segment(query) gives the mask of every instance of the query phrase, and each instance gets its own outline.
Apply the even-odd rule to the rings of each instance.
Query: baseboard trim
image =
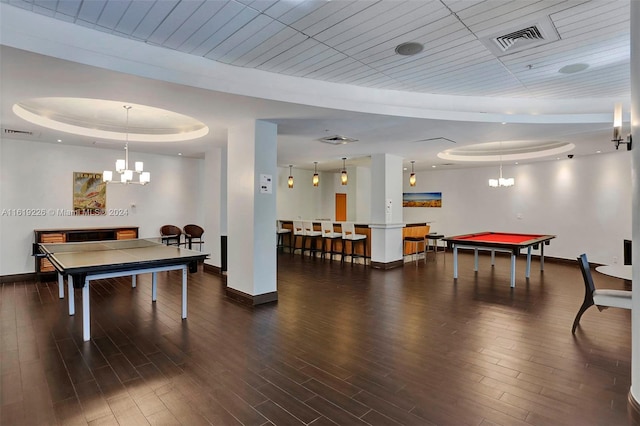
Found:
[[[404,265],[404,261],[405,260],[401,259],[396,261],[390,262],[377,262],[371,261],[370,264],[371,268],[376,269],[387,270],[399,267],[401,267]]]
[[[26,273],[0,276],[0,283],[18,282],[31,281],[38,281],[38,275],[34,272]]]
[[[640,403],[635,399],[630,390],[629,389],[628,396],[628,413],[631,420],[636,424],[640,424]]]
[[[250,306],[251,307],[264,304],[269,303],[277,302],[278,298],[277,291],[262,294],[258,295],[251,295],[229,287],[227,286],[225,290],[227,297],[243,305]]]
[[[209,273],[216,275],[222,275],[222,268],[217,266],[212,265],[205,263],[204,262],[203,270],[204,272]]]

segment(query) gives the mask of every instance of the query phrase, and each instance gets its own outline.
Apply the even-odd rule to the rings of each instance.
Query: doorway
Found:
[[[335,193],[335,221],[347,221],[347,194],[341,193]]]

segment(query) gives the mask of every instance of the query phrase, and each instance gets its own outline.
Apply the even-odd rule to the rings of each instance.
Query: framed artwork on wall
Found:
[[[73,205],[74,215],[106,215],[106,184],[102,179],[102,173],[82,172],[73,172]]]
[[[403,207],[427,207],[442,208],[442,192],[422,192],[420,193],[403,193]]]

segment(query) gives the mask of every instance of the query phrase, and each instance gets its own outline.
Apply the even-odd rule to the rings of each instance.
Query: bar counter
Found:
[[[423,236],[429,233],[430,226],[428,222],[423,222],[419,223],[408,223],[404,224],[402,236],[403,239],[408,236]],[[362,234],[367,236],[366,245],[367,243],[367,256],[370,257],[371,253],[371,233],[370,224],[353,222],[355,227],[356,234]],[[284,245],[287,247],[291,247],[293,235],[293,220],[280,219],[283,228],[292,230],[287,236]],[[413,245],[403,245],[403,251],[404,255],[409,255],[415,253],[415,250],[423,251],[424,247]],[[300,220],[296,219],[296,221],[307,222],[311,221],[314,226],[314,230],[321,231],[321,222],[326,221],[317,219],[311,220]],[[334,232],[341,232],[342,228],[342,223],[353,223],[351,222],[340,222],[332,221]],[[336,244],[333,249],[337,251],[342,251],[342,240],[336,240]],[[361,246],[359,244],[355,253],[362,255],[363,253]],[[301,248],[301,243],[298,241],[295,248]],[[346,246],[348,252],[350,246]]]

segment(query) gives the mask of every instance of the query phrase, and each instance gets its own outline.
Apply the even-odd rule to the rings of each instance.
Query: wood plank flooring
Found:
[[[92,341],[82,342],[80,296],[77,292],[76,317],[67,316],[67,299],[58,299],[56,281],[3,283],[0,295],[0,425],[317,425],[629,425],[626,399],[630,385],[631,335],[630,311],[588,309],[575,336],[569,332],[584,292],[578,264],[546,262],[543,274],[535,261],[529,281],[524,278],[524,262],[519,258],[515,289],[509,288],[509,259],[499,256],[493,269],[487,256],[481,257],[479,273],[473,273],[473,256],[460,254],[460,275],[456,283],[452,278],[452,258],[450,252],[444,257],[387,271],[284,254],[278,254],[278,303],[249,309],[225,298],[221,278],[201,271],[189,276],[189,319],[180,321],[180,272],[159,273],[158,302],[151,303],[150,275],[141,276],[134,290],[127,278],[97,281],[91,288]],[[593,272],[598,287],[623,288],[622,281]]]

